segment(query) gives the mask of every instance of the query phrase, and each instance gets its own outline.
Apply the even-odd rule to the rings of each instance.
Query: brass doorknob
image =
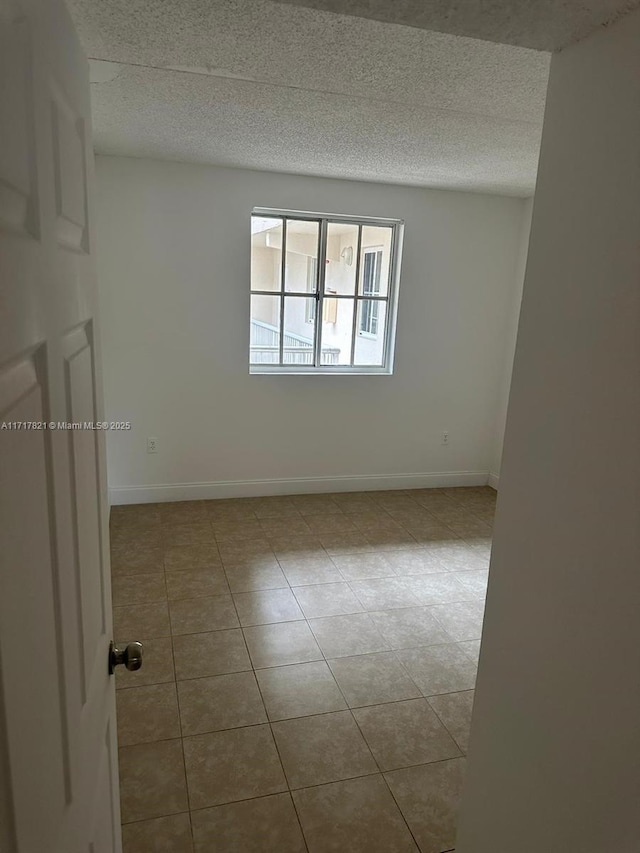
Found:
[[[143,645],[139,642],[132,642],[123,647],[118,647],[111,640],[109,652],[109,674],[113,674],[115,667],[119,665],[124,665],[129,671],[135,671],[141,668],[143,661]]]

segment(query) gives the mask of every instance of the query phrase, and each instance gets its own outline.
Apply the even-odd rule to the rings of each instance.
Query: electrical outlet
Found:
[[[449,435],[448,431],[443,431],[442,436],[442,441],[441,443],[446,446],[449,442]]]
[[[147,437],[147,453],[157,453],[157,437]]]

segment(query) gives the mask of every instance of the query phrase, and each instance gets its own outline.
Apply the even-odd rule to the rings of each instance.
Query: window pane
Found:
[[[252,295],[251,300],[250,358],[251,364],[279,364],[280,322],[280,296]]]
[[[354,359],[354,364],[359,365],[381,366],[383,364],[387,305],[386,301],[359,300],[358,305],[357,330]]]
[[[319,223],[311,221],[286,220],[286,255],[285,290],[291,292],[314,292],[318,289],[316,284],[319,231]]]
[[[387,296],[389,288],[389,277],[391,253],[392,231],[391,227],[363,226],[362,231],[362,241],[359,291],[359,295],[374,295]]]
[[[251,223],[251,290],[279,291],[281,279],[281,254],[283,227],[281,219],[264,217],[253,215]]]
[[[285,297],[284,328],[284,347],[283,360],[286,365],[304,365],[309,366],[314,364],[314,336],[315,324],[306,320],[310,316],[315,316],[316,300],[302,297]]]
[[[323,301],[323,318],[321,336],[321,365],[349,365],[351,361],[351,349],[354,305],[354,300],[348,299],[333,299],[325,297]]]
[[[329,222],[327,229],[327,252],[325,268],[325,292],[347,295],[354,295],[355,286],[358,234],[359,226],[353,224],[337,222]]]

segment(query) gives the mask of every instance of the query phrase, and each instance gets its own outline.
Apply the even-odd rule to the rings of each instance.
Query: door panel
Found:
[[[31,850],[39,831],[31,816],[33,801],[42,803],[44,821],[48,823],[69,804],[71,796],[64,674],[59,652],[62,648],[61,625],[56,611],[59,598],[58,567],[51,513],[53,494],[49,461],[48,434],[41,430],[4,430],[2,438],[2,453],[0,457],[0,552],[3,556],[3,568],[0,580],[0,648],[4,713],[19,850]],[[5,422],[37,422],[48,419],[43,383],[42,354],[40,349],[0,371],[0,418]],[[38,766],[46,766],[46,773],[33,772]]]
[[[31,61],[31,38],[29,22],[12,2],[5,2],[0,8],[0,81],[0,125],[3,129],[3,143],[0,147],[0,227],[27,233],[37,236],[37,204],[34,196],[36,184]],[[5,132],[11,126],[11,132]]]
[[[106,639],[105,589],[101,542],[100,521],[101,516],[97,443],[97,433],[84,429],[72,429],[67,432],[71,478],[71,498],[76,556],[75,562],[76,568],[82,567],[82,572],[77,571],[80,594],[79,599],[79,643],[81,659],[82,703],[86,703],[86,691],[95,669],[104,670],[103,650]],[[72,424],[97,423],[97,415],[94,400],[94,362],[91,343],[85,326],[72,330],[64,339],[66,420]]]
[[[56,221],[56,232],[59,245],[77,251],[86,251],[86,201],[85,136],[83,118],[75,113],[58,87],[52,84],[51,114],[52,120],[52,147],[54,174]]]

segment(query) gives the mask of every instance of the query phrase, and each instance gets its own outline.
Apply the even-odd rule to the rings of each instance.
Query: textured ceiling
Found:
[[[94,132],[98,152],[387,182],[524,195],[530,194],[534,185],[550,55],[530,50],[263,0],[67,0],[89,57],[103,61],[92,63]]]
[[[640,0],[278,0],[285,4],[301,6],[429,30],[547,51],[557,50],[586,37],[601,25],[613,22],[622,15],[640,6]]]

